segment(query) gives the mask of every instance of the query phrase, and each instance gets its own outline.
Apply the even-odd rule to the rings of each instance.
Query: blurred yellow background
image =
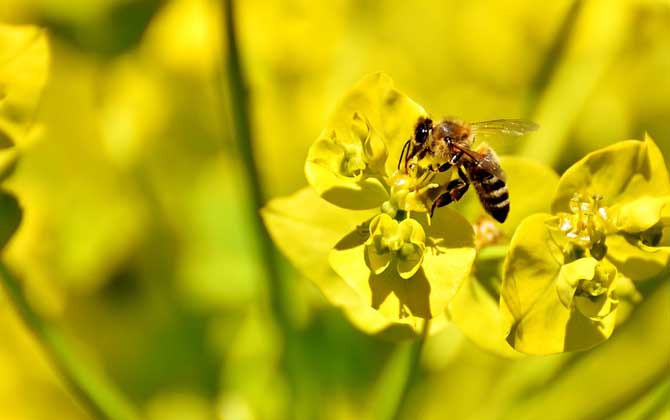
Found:
[[[23,280],[30,303],[40,315],[59,324],[149,419],[356,419],[374,407],[380,373],[398,345],[356,331],[338,310],[327,305],[318,290],[284,263],[280,267],[292,334],[286,337],[271,309],[269,291],[257,250],[255,213],[230,122],[221,68],[228,52],[223,37],[221,4],[213,0],[3,0],[0,9],[1,22],[35,24],[47,29],[51,57],[48,79],[30,135],[17,145],[20,163],[4,186],[18,197],[24,211],[24,222],[4,253],[5,261]],[[650,132],[670,161],[670,2],[660,0],[535,2],[524,0],[497,2],[337,0],[329,4],[304,0],[273,1],[245,0],[236,3],[239,45],[250,91],[252,132],[264,199],[290,194],[305,185],[303,166],[307,152],[339,97],[363,75],[379,70],[393,76],[397,87],[423,105],[434,117],[455,116],[471,121],[501,118],[531,118],[543,128],[527,140],[498,146],[563,170],[590,150]],[[411,393],[403,418],[508,419],[670,419],[670,339],[666,331],[670,318],[669,285],[665,280],[608,342],[588,352],[508,360],[479,349],[452,326],[427,341],[420,380]],[[88,419],[90,414],[69,392],[41,346],[23,324],[2,291],[0,295],[0,419]]]

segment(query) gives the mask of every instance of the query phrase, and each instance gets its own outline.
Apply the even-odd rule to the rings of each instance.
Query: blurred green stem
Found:
[[[64,378],[78,398],[82,401],[94,416],[101,419],[116,420],[135,420],[140,418],[132,406],[107,378],[90,364],[85,362],[85,357],[75,351],[73,344],[57,326],[40,318],[33,310],[27,300],[20,283],[7,269],[4,265],[0,264],[0,280],[7,291],[9,297],[26,324],[30,328],[41,343]]]
[[[226,49],[224,56],[225,72],[224,100],[227,99],[227,118],[231,123],[233,136],[243,163],[244,177],[247,181],[253,210],[253,223],[258,241],[259,258],[262,262],[268,284],[269,295],[271,308],[284,340],[289,371],[293,363],[291,357],[300,350],[296,345],[288,300],[279,270],[278,259],[271,239],[260,216],[260,210],[265,202],[258,170],[258,166],[255,160],[253,139],[250,118],[250,110],[248,90],[241,63],[236,33],[234,0],[223,0],[223,13]],[[289,372],[288,379],[294,395],[296,390],[295,376]]]
[[[622,4],[614,4],[606,0],[573,0],[573,4],[566,13],[565,20],[557,32],[557,38],[547,52],[547,57],[533,85],[535,90],[528,104],[533,107],[532,118],[540,124],[541,130],[527,137],[520,153],[525,156],[548,165],[555,165],[559,164],[572,130],[579,121],[580,113],[615,60],[623,42],[630,30],[632,20],[629,6]]]
[[[225,31],[227,44],[226,64],[227,88],[229,107],[229,119],[232,123],[233,133],[242,159],[245,178],[248,182],[254,214],[253,220],[259,242],[259,256],[264,263],[265,273],[268,282],[272,307],[282,330],[290,329],[288,308],[283,304],[281,278],[279,272],[274,246],[262,221],[259,212],[264,204],[263,194],[255,160],[249,113],[249,102],[246,84],[242,71],[235,33],[233,0],[224,0]]]
[[[378,381],[369,410],[369,418],[379,420],[398,420],[405,409],[409,393],[417,379],[422,351],[430,326],[430,321],[426,320],[422,329],[421,336],[413,342],[399,344],[387,363]]]

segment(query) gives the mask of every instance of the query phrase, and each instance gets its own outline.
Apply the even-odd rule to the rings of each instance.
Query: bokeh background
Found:
[[[60,325],[148,419],[374,419],[378,402],[385,400],[380,384],[400,345],[358,332],[311,284],[280,259],[281,280],[278,289],[267,286],[250,187],[233,134],[222,65],[228,57],[220,2],[212,0],[1,0],[0,22],[36,24],[47,28],[51,53],[50,75],[35,119],[40,130],[18,146],[22,161],[4,186],[17,195],[24,209],[24,222],[4,253],[4,260],[21,278],[32,306],[43,317]],[[507,1],[403,1],[337,0],[332,2],[239,0],[235,13],[242,63],[249,86],[254,149],[264,200],[289,194],[304,186],[303,164],[309,146],[318,135],[337,99],[365,74],[380,70],[392,76],[397,86],[436,117],[457,116],[469,121],[524,117],[538,121],[543,129],[526,140],[499,146],[562,170],[591,150],[649,132],[670,160],[670,2],[661,0]],[[670,288],[665,281],[605,343],[590,351],[555,356],[506,359],[477,348],[452,326],[427,341],[418,380],[401,415],[409,419],[670,419]],[[93,418],[68,389],[36,338],[27,330],[3,291],[0,295],[0,419]],[[279,320],[272,303],[278,299],[286,310]]]

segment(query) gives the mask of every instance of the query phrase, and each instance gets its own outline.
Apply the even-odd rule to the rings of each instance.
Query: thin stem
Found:
[[[74,393],[87,408],[98,418],[112,420],[135,420],[140,418],[133,407],[108,379],[90,364],[85,362],[85,358],[77,353],[73,345],[57,326],[40,318],[33,310],[27,300],[20,283],[4,266],[0,263],[0,281],[4,286],[10,299],[26,324],[32,331],[48,353],[53,362]]]
[[[272,242],[259,213],[264,204],[264,198],[255,160],[249,113],[249,102],[245,79],[242,71],[236,37],[234,19],[234,9],[232,0],[224,0],[225,33],[227,44],[226,64],[227,88],[229,107],[229,118],[232,124],[233,133],[242,159],[245,178],[248,182],[249,191],[255,217],[253,219],[256,232],[259,239],[259,255],[264,263],[265,273],[270,291],[271,303],[278,320],[283,328],[287,328],[289,318],[287,308],[283,305],[281,279],[279,272],[276,256]]]
[[[429,329],[429,321],[425,320],[420,337],[411,343],[403,343],[399,344],[387,363],[377,383],[369,409],[368,418],[379,420],[398,420],[405,409],[410,391],[417,379],[422,351]]]
[[[423,326],[421,336],[411,346],[409,352],[409,364],[406,379],[403,385],[399,400],[398,400],[395,412],[391,419],[398,420],[400,417],[406,405],[410,390],[417,380],[421,356],[422,352],[429,329],[430,321],[426,320]]]
[[[247,181],[252,206],[254,211],[253,224],[258,242],[258,255],[263,264],[268,287],[271,308],[285,342],[285,349],[289,369],[295,363],[291,360],[300,350],[294,337],[295,331],[292,325],[288,298],[280,273],[277,255],[269,234],[260,216],[260,211],[265,202],[258,170],[258,166],[255,159],[253,138],[250,120],[250,110],[248,90],[241,62],[236,33],[234,0],[223,0],[223,16],[225,31],[226,50],[224,54],[224,103],[227,107],[226,119],[230,121],[235,142],[243,164],[244,177]],[[289,383],[294,394],[296,389],[295,377],[289,373]]]

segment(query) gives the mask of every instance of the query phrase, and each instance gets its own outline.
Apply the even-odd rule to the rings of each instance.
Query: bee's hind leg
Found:
[[[436,208],[446,206],[452,202],[457,201],[465,194],[469,187],[469,183],[462,179],[456,179],[451,181],[447,184],[446,191],[435,199],[435,200],[432,204],[430,214],[432,218],[434,212]]]

